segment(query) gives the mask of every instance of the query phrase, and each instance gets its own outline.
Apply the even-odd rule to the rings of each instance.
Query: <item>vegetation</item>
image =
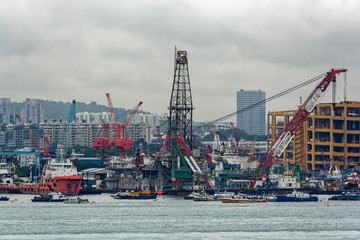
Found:
[[[30,176],[31,168],[29,167],[20,167],[22,168],[17,168],[16,171],[16,175],[17,173],[18,177],[28,177]]]
[[[254,135],[249,135],[243,130],[236,128],[235,129],[235,133],[237,137],[238,140],[244,139],[246,141],[252,141],[254,140],[256,136]],[[227,130],[219,131],[219,135],[220,141],[226,141],[230,138],[233,137],[233,134],[231,129]],[[200,140],[204,141],[213,141],[214,137],[214,136],[212,133],[205,136]],[[265,141],[267,140],[267,136],[265,135],[259,135],[261,136],[257,136],[257,141]]]
[[[45,100],[37,99],[41,107],[44,111],[45,117],[46,120],[53,119],[65,121],[66,122],[71,103],[71,100],[68,102]],[[108,112],[109,110],[108,106],[103,105],[99,105],[95,102],[87,103],[80,102],[76,102],[76,112],[91,112],[93,113]],[[114,109],[118,122],[123,122],[126,118],[128,114],[132,111],[132,109],[128,110],[121,108],[114,108]],[[15,108],[15,112],[20,113],[24,107],[25,101],[21,103],[12,102],[12,106]],[[141,112],[143,111],[138,111]]]
[[[75,159],[73,162],[74,166],[76,167],[79,172],[85,169],[92,168],[100,168],[104,167],[102,163],[82,163],[79,159]]]

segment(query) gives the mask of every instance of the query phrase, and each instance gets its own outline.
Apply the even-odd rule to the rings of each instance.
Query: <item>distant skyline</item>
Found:
[[[268,98],[336,67],[345,67],[349,69],[347,76],[347,100],[360,101],[359,61],[360,21],[360,2],[355,0],[321,0],[317,1],[303,0],[284,1],[266,0],[251,1],[239,0],[211,1],[136,0],[132,1],[68,0],[1,0],[0,5],[0,98],[10,98],[14,102],[23,102],[26,98],[70,102],[74,99],[80,102],[94,102],[107,106],[105,93],[110,92],[114,107],[133,108],[140,100],[144,102],[141,110],[159,114],[168,113],[174,70],[174,48],[187,51],[194,110],[193,121],[212,121],[236,111],[236,92],[240,90],[263,90]],[[313,84],[267,104],[266,111],[295,109],[301,98],[305,99],[317,83]],[[337,101],[342,101],[344,89],[343,77],[337,80]],[[331,102],[331,88],[322,102]],[[234,117],[228,121],[236,121]]]

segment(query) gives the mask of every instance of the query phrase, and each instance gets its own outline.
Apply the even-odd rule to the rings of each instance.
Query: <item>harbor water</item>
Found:
[[[336,239],[360,239],[360,201],[327,201],[327,196],[319,196],[320,202],[304,202],[280,203],[276,202],[262,203],[222,203],[217,201],[197,202],[190,200],[185,200],[179,196],[158,196],[158,200],[119,200],[111,198],[109,194],[80,196],[89,199],[90,204],[72,204],[40,202],[36,203],[30,201],[35,196],[22,194],[24,195],[8,195],[10,201],[0,202],[0,239],[36,239],[40,240],[57,239],[195,239]]]

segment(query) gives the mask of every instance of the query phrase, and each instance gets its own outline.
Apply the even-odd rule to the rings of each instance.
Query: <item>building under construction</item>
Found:
[[[279,159],[285,166],[286,162],[300,165],[304,169],[312,170],[319,169],[327,169],[332,166],[336,166],[340,169],[346,169],[349,167],[360,166],[360,102],[343,101],[338,103],[323,103],[317,104],[313,111],[309,116]],[[268,117],[268,145],[274,142],[286,127],[297,111],[289,111],[269,112]]]

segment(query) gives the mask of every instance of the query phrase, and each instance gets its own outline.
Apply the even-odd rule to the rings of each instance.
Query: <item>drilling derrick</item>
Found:
[[[209,189],[212,187],[206,178],[204,174],[191,154],[193,144],[192,141],[193,136],[192,129],[192,116],[193,108],[188,65],[187,51],[176,51],[176,47],[175,49],[174,78],[170,102],[170,132],[172,144],[172,164],[171,177],[174,189],[179,189],[186,185],[193,185],[194,178],[199,179],[206,184]]]
[[[186,51],[175,51],[175,62],[174,77],[171,96],[170,105],[170,126],[171,136],[175,136],[182,137],[192,150],[192,114],[193,108],[189,74],[188,67],[188,60]]]

